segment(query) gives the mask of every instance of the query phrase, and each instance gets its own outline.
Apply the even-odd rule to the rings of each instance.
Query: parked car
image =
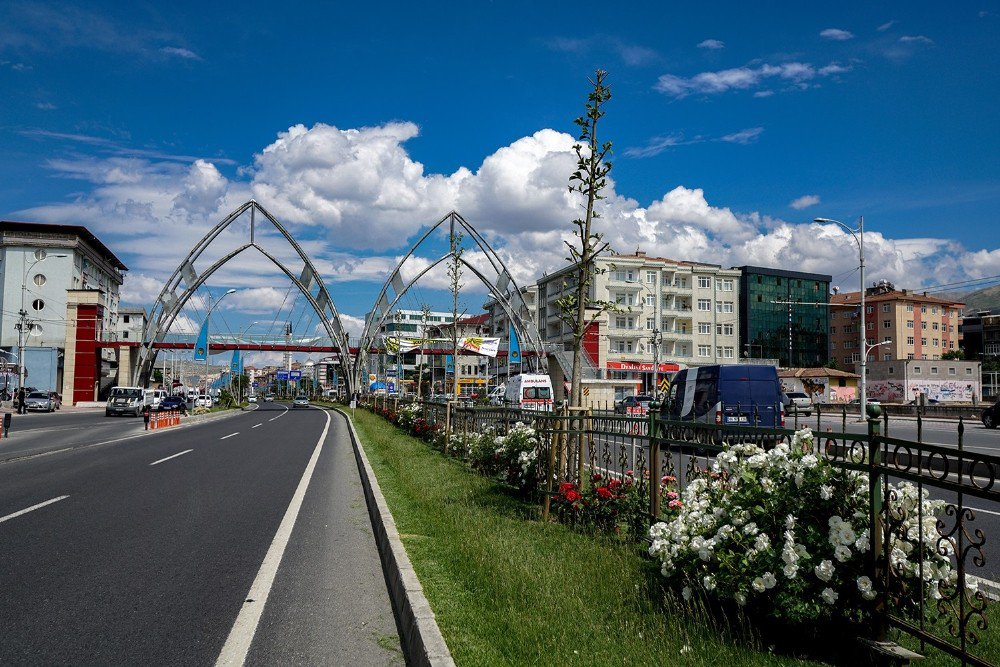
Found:
[[[204,394],[200,394],[202,395],[198,395],[194,402],[194,408],[200,407],[211,408],[213,405],[213,400],[211,396]]]
[[[25,399],[25,406],[28,411],[37,411],[52,412],[56,409],[54,402],[47,392],[37,392],[28,393]]]
[[[309,407],[309,401],[307,396],[303,395],[299,395],[294,398],[293,403],[293,408],[305,408]]]
[[[989,407],[985,408],[981,414],[981,420],[984,426],[988,429],[995,429],[1000,421],[1000,401],[997,401],[995,404]]]
[[[783,403],[786,414],[795,413],[810,416],[813,409],[812,401],[808,395],[802,392],[788,392],[783,395]]]
[[[175,395],[173,396],[168,396],[162,399],[161,400],[158,407],[159,410],[178,410],[183,413],[187,413],[187,403],[184,397]]]
[[[619,403],[615,405],[615,412],[619,414],[632,415],[639,415],[643,416],[648,414],[649,404],[652,400],[652,397],[647,395],[636,395],[634,396],[628,396],[622,399]]]

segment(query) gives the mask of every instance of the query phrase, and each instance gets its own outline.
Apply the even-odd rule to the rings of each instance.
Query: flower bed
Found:
[[[806,429],[796,432],[791,446],[780,444],[767,452],[753,444],[728,445],[717,457],[710,471],[691,481],[682,495],[682,506],[673,521],[657,523],[649,531],[652,542],[648,552],[660,561],[662,574],[688,598],[697,595],[746,607],[751,618],[766,618],[786,624],[819,627],[825,622],[857,624],[867,622],[876,593],[871,576],[870,555],[868,475],[839,469],[812,454],[812,433]],[[943,591],[954,590],[958,575],[952,567],[950,549],[937,550],[936,518],[945,503],[919,494],[912,484],[902,483],[889,488],[893,518],[888,535],[892,588],[889,592],[893,607],[903,613],[918,614],[921,593],[928,599],[940,599]]]

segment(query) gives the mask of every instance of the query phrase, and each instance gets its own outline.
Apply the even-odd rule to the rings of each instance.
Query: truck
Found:
[[[115,386],[111,390],[106,406],[106,417],[112,416],[131,415],[136,417],[141,416],[146,407],[153,409],[158,403],[155,390],[139,387]]]

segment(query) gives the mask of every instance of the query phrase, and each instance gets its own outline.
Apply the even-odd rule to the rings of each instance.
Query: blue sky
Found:
[[[252,195],[306,241],[345,316],[363,316],[392,265],[424,226],[456,208],[494,240],[522,282],[559,265],[575,204],[564,191],[571,166],[572,119],[581,112],[589,75],[597,66],[608,70],[614,95],[600,132],[615,144],[615,163],[604,222],[615,249],[733,265],[752,263],[829,272],[847,288],[857,286],[851,239],[837,229],[809,224],[816,215],[850,221],[865,215],[871,280],[883,277],[914,288],[999,274],[1000,140],[995,111],[1000,101],[1000,0],[946,4],[917,2],[801,3],[622,3],[609,12],[607,3],[382,3],[376,7],[327,3],[244,4],[235,12],[200,3],[3,3],[0,14],[0,214],[4,219],[73,222],[91,227],[132,268],[125,292],[130,301],[146,304],[199,235]],[[426,299],[440,298],[431,281]]]

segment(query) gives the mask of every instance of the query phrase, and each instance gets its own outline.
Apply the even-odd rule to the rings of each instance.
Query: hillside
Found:
[[[996,308],[1000,308],[1000,285],[995,285],[966,294],[961,300],[966,304],[964,312],[968,313],[980,310],[986,310]]]

